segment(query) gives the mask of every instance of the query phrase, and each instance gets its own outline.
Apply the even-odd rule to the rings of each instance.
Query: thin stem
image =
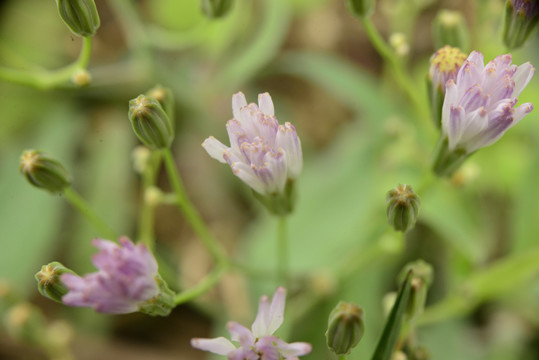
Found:
[[[155,150],[151,155],[151,158],[147,167],[142,174],[142,194],[143,198],[141,208],[138,232],[139,240],[147,246],[150,250],[154,250],[155,244],[154,228],[155,220],[155,205],[148,202],[145,195],[147,190],[154,185],[155,187],[157,172],[161,163],[161,154]]]
[[[226,255],[223,249],[213,236],[209,230],[196,209],[187,196],[171,152],[169,148],[167,148],[162,150],[163,157],[165,165],[171,184],[176,196],[176,203],[179,208],[203,244],[217,262],[224,263],[228,263]]]
[[[198,297],[202,295],[212,288],[220,279],[225,273],[228,267],[224,265],[220,265],[204,278],[195,286],[187,290],[181,292],[176,295],[174,299],[174,302],[176,306],[189,301]]]
[[[92,46],[92,37],[83,37],[83,42],[78,59],[73,63],[63,68],[55,70],[44,70],[30,71],[0,67],[0,79],[19,84],[35,87],[41,89],[49,89],[63,84],[69,81],[78,70],[85,69],[88,65],[90,58]]]
[[[340,360],[346,360],[347,358],[347,356],[345,355],[341,355],[337,358]]]
[[[289,262],[288,247],[287,224],[287,216],[278,216],[277,233],[277,258],[277,272],[279,281],[285,286],[289,285],[288,284],[289,278]]]
[[[81,213],[95,228],[99,231],[100,235],[107,239],[114,240],[118,237],[115,231],[108,225],[94,212],[86,201],[76,192],[70,187],[69,187],[62,191],[67,201]]]
[[[426,101],[421,98],[420,92],[413,86],[414,82],[412,78],[407,74],[401,63],[392,49],[385,41],[380,34],[372,22],[368,17],[361,17],[360,20],[362,23],[369,39],[375,48],[382,57],[390,66],[393,71],[396,80],[399,85],[413,104],[420,117],[422,123],[421,125],[427,129],[431,128],[429,109],[425,106]]]

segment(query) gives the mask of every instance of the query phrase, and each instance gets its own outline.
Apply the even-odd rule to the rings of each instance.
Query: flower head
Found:
[[[235,175],[262,196],[283,193],[288,181],[297,179],[303,167],[302,153],[300,140],[293,125],[288,122],[280,126],[274,114],[273,101],[268,93],[260,94],[258,100],[258,105],[253,103],[248,104],[243,93],[239,92],[233,95],[232,106],[234,118],[228,121],[226,126],[230,142],[230,148],[211,136],[201,144],[211,157],[223,163],[228,163]]]
[[[255,320],[250,330],[236,322],[228,322],[227,327],[231,335],[231,340],[240,344],[237,348],[231,341],[223,337],[208,339],[195,338],[191,340],[191,345],[198,349],[212,352],[221,355],[225,355],[230,360],[279,360],[283,358],[290,360],[298,360],[298,356],[306,355],[310,352],[312,348],[310,344],[301,342],[291,343],[289,344],[273,335],[283,322],[286,292],[285,288],[279,287],[276,291],[271,302],[268,297],[264,295],[260,299],[258,312]]]
[[[508,129],[516,124],[533,109],[533,105],[527,102],[515,108],[518,96],[533,76],[535,69],[529,62],[520,66],[512,65],[512,58],[510,54],[500,55],[485,66],[482,54],[474,50],[462,65],[455,80],[450,79],[446,85],[446,92],[442,112],[442,126],[443,134],[447,137],[449,151],[460,150],[468,154],[497,141]]]
[[[143,244],[134,245],[128,238],[119,238],[120,246],[111,241],[100,239],[93,240],[93,244],[100,251],[92,257],[93,264],[98,268],[98,272],[88,274],[82,277],[72,274],[64,274],[60,278],[69,291],[62,299],[63,303],[67,305],[81,307],[91,307],[101,313],[128,313],[137,311],[150,300],[159,296],[161,291],[158,279],[157,264],[153,256]]]

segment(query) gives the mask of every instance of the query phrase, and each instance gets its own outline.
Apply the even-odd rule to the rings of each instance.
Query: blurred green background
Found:
[[[339,300],[353,301],[365,308],[367,333],[349,359],[368,359],[383,326],[382,297],[396,288],[395,276],[407,261],[423,258],[434,266],[435,278],[427,303],[433,306],[422,318],[417,340],[429,350],[432,359],[510,360],[539,358],[539,117],[536,109],[494,145],[474,154],[453,180],[438,180],[423,194],[419,223],[402,244],[388,228],[385,212],[385,192],[402,182],[418,187],[429,167],[438,136],[433,125],[421,121],[366,37],[360,23],[347,10],[343,0],[237,0],[231,13],[225,19],[209,20],[200,11],[198,0],[96,1],[102,24],[96,35],[89,70],[94,80],[88,88],[76,89],[69,87],[43,91],[0,81],[0,223],[2,247],[0,254],[0,288],[41,307],[47,320],[66,319],[73,330],[72,350],[76,359],[204,359],[208,355],[189,347],[189,338],[225,334],[225,321],[236,320],[248,326],[253,320],[259,295],[272,294],[277,282],[266,275],[274,270],[276,222],[255,202],[247,188],[226,167],[212,160],[199,145],[211,134],[226,143],[225,122],[231,118],[231,94],[242,90],[251,102],[265,90],[271,93],[279,122],[292,121],[303,143],[305,167],[298,184],[299,204],[289,223],[292,267],[301,285],[290,289],[285,325],[278,334],[288,341],[309,341],[315,348],[305,359],[333,359],[323,339],[329,313]],[[188,192],[214,233],[238,261],[255,269],[252,273],[233,272],[200,301],[177,308],[169,318],[151,318],[141,315],[105,316],[86,309],[68,309],[38,296],[33,276],[41,265],[57,259],[80,273],[92,271],[90,240],[99,234],[61,198],[31,187],[18,172],[19,155],[26,148],[45,150],[60,159],[74,176],[74,186],[119,233],[136,238],[141,181],[132,168],[132,150],[138,145],[127,118],[127,101],[158,83],[173,89],[176,99],[176,138],[172,148]],[[503,1],[378,0],[372,20],[386,39],[396,31],[407,35],[410,51],[402,60],[427,104],[425,81],[429,57],[433,53],[432,22],[439,9],[461,10],[471,31],[470,48],[483,52],[487,61],[506,51],[501,41]],[[17,68],[58,68],[75,60],[82,42],[61,23],[53,0],[0,0],[0,65]],[[168,261],[176,289],[193,285],[211,269],[211,261],[176,208],[163,205],[157,209],[156,230],[159,251]],[[0,328],[0,359],[45,359],[40,350],[25,343],[10,331],[7,308],[0,307],[4,326]],[[513,52],[513,62],[539,64],[539,35],[535,31],[525,47]],[[539,77],[533,78],[518,102],[538,102]],[[159,185],[169,188],[165,173],[159,174]]]

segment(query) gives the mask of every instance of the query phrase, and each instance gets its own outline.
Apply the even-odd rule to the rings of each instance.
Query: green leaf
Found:
[[[371,360],[390,360],[394,351],[397,342],[399,338],[404,315],[409,301],[411,290],[411,282],[413,274],[413,270],[410,270],[401,286],[394,305],[387,319],[384,329]]]

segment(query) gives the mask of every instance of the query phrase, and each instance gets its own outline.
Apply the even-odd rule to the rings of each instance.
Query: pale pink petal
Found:
[[[269,115],[273,116],[274,114],[274,106],[271,98],[269,94],[270,93],[265,92],[267,93],[259,94],[258,99],[258,105],[260,109],[265,115]]]
[[[267,324],[269,323],[270,305],[269,297],[266,295],[262,295],[259,301],[258,313],[251,327],[253,335],[257,338],[264,336],[269,335],[268,328]]]
[[[231,335],[231,340],[239,342],[243,347],[247,347],[254,346],[255,340],[256,340],[250,330],[236,322],[230,322],[227,324],[227,328]]]
[[[224,152],[229,148],[223,144],[218,140],[212,136],[209,136],[202,144],[202,146],[212,158],[217,160],[222,163],[226,163],[226,162],[223,156]]]
[[[191,339],[191,346],[198,349],[202,350],[207,351],[221,355],[226,355],[231,352],[235,350],[236,348],[229,340],[223,337],[220,337],[212,339],[199,338],[195,338]]]
[[[523,104],[522,104],[514,110],[513,117],[513,121],[511,125],[511,127],[518,123],[521,120],[528,114],[532,111],[534,107],[532,103],[525,103]]]
[[[245,96],[242,92],[237,92],[239,93],[234,94],[232,98],[232,102],[233,116],[235,119],[240,120],[240,111],[243,107],[247,106],[247,102]]]
[[[513,77],[515,84],[513,93],[511,97],[518,97],[522,91],[526,86],[529,82],[533,76],[535,72],[535,67],[528,62],[526,62],[518,67]]]
[[[465,116],[465,112],[463,108],[459,106],[452,106],[450,111],[450,115],[448,123],[447,132],[449,143],[449,149],[451,150],[455,149],[463,133],[464,124]]]
[[[256,176],[252,168],[246,164],[239,162],[235,162],[230,165],[234,174],[238,177],[254,190],[263,195],[265,194],[265,187],[261,180]]]
[[[272,300],[269,311],[269,322],[267,327],[268,329],[268,334],[272,334],[282,325],[284,318],[284,313],[286,297],[286,288],[280,287],[276,289]]]
[[[303,342],[295,342],[289,344],[279,339],[276,343],[277,348],[278,348],[280,353],[287,359],[292,359],[295,357],[309,354],[312,350],[311,344]]]
[[[293,125],[287,122],[284,126],[280,124],[275,143],[277,148],[281,148],[284,150],[286,158],[288,171],[288,179],[297,179],[302,170],[303,164],[303,160],[301,142]]]

